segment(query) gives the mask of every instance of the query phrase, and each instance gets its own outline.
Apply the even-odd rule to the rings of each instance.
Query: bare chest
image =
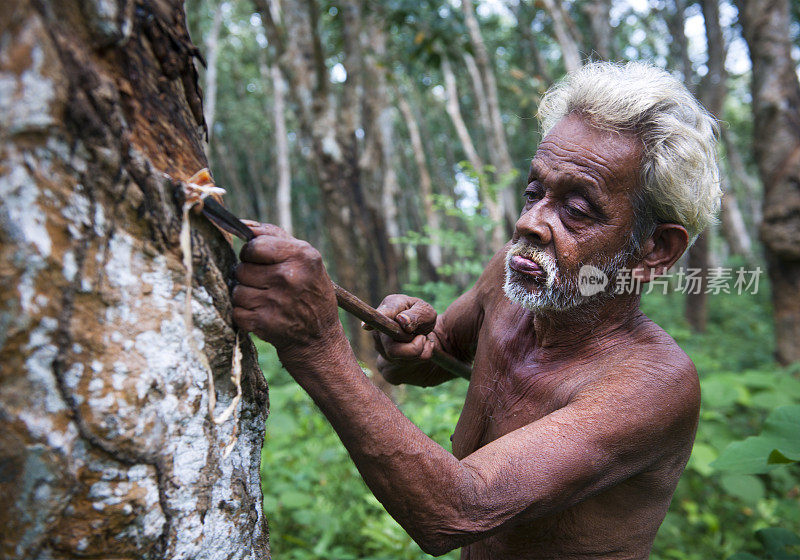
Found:
[[[473,376],[461,416],[453,436],[453,451],[457,458],[463,458],[484,445],[510,432],[533,422],[567,405],[586,380],[590,369],[588,364],[580,359],[543,362],[537,355],[532,337],[524,323],[499,320],[492,324],[486,322],[479,338],[473,370]]]

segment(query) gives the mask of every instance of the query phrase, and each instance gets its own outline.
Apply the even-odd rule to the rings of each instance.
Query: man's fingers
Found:
[[[372,331],[373,344],[375,349],[380,356],[386,358],[387,354],[382,342],[382,336],[380,332],[376,331]]]
[[[248,310],[254,310],[260,307],[263,303],[266,290],[256,288],[240,284],[233,287],[231,299],[234,307],[241,308]]]
[[[236,265],[234,269],[234,277],[239,284],[259,288],[268,288],[270,284],[270,280],[274,275],[274,266],[268,265],[262,265],[242,262]],[[274,284],[274,278],[272,280]]]
[[[291,238],[292,236],[287,232],[281,228],[273,224],[265,223],[247,219],[240,220],[253,231],[257,235],[267,235],[282,238]]]
[[[433,339],[433,335],[430,334],[425,337],[426,339],[423,346],[423,349],[419,357],[420,359],[427,360],[431,358],[435,347],[435,340]]]
[[[377,311],[394,320],[399,313],[408,309],[413,305],[413,298],[400,294],[393,294],[385,297],[381,304],[377,307]]]
[[[378,351],[389,360],[406,359],[418,359],[422,357],[426,348],[427,337],[424,335],[419,335],[410,341],[406,343],[394,341],[386,335],[380,335],[380,340],[376,342],[376,348],[378,348],[377,344],[381,345],[383,352]]]
[[[415,334],[426,334],[432,331],[435,325],[437,314],[431,305],[421,299],[400,294],[394,294],[386,297],[377,309],[381,313],[398,322],[406,333]]]
[[[258,312],[240,307],[234,307],[232,314],[234,323],[242,330],[246,332],[253,332],[256,330],[258,322]]]
[[[244,245],[240,253],[240,261],[258,264],[273,264],[285,261],[302,251],[310,249],[310,245],[306,242],[289,237],[278,237],[270,235],[260,235]]]
[[[398,314],[395,319],[403,328],[406,332],[411,333],[427,334],[432,331],[435,326],[437,314],[431,305],[424,301],[417,299],[410,308]]]

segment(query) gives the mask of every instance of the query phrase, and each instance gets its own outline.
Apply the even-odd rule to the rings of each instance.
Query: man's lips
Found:
[[[544,277],[545,273],[542,267],[537,263],[531,259],[519,255],[511,256],[509,263],[510,268],[517,272],[530,276],[535,279],[539,279]]]

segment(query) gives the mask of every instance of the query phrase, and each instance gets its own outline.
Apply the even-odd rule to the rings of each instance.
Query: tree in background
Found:
[[[203,117],[193,58],[199,56],[186,31],[182,2],[165,0],[92,3],[68,0],[38,1],[17,0],[4,4],[0,30],[0,280],[0,457],[3,537],[0,552],[3,558],[263,558],[270,553],[258,474],[267,400],[266,386],[249,339],[241,340],[243,398],[227,422],[211,422],[209,380],[216,380],[219,401],[215,415],[235,400],[236,389],[230,379],[235,336],[226,280],[235,257],[223,235],[199,218],[192,218],[192,296],[189,300],[180,244],[182,182],[207,165],[200,137]]]
[[[333,272],[339,282],[360,297],[376,305],[386,294],[397,290],[398,260],[395,247],[391,245],[384,216],[381,211],[381,197],[367,187],[361,162],[362,152],[358,136],[380,134],[380,127],[363,117],[365,78],[371,70],[370,62],[365,62],[363,47],[372,47],[365,35],[366,5],[357,1],[341,4],[341,36],[345,80],[340,92],[332,91],[326,62],[327,56],[322,39],[317,6],[303,1],[285,1],[277,11],[267,0],[256,0],[256,6],[266,26],[267,37],[275,52],[276,62],[287,79],[296,108],[301,132],[311,145],[307,159],[318,176],[329,250]],[[354,346],[360,358],[371,361],[371,343],[367,333],[362,333],[356,322],[350,321]],[[278,21],[273,13],[281,13]]]
[[[761,239],[764,245],[772,288],[773,309],[776,333],[776,355],[779,362],[786,364],[800,360],[800,257],[800,89],[796,65],[791,53],[789,1],[785,0],[768,1],[754,0],[740,0],[738,4],[740,12],[740,22],[749,47],[752,69],[753,148],[764,190],[763,222],[761,226]]]

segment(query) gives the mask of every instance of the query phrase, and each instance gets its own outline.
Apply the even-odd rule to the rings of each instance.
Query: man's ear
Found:
[[[688,247],[689,239],[687,229],[677,224],[667,223],[658,225],[650,238],[643,244],[642,255],[632,272],[633,276],[640,279],[643,283],[648,282],[657,276],[663,274],[678,260]]]

